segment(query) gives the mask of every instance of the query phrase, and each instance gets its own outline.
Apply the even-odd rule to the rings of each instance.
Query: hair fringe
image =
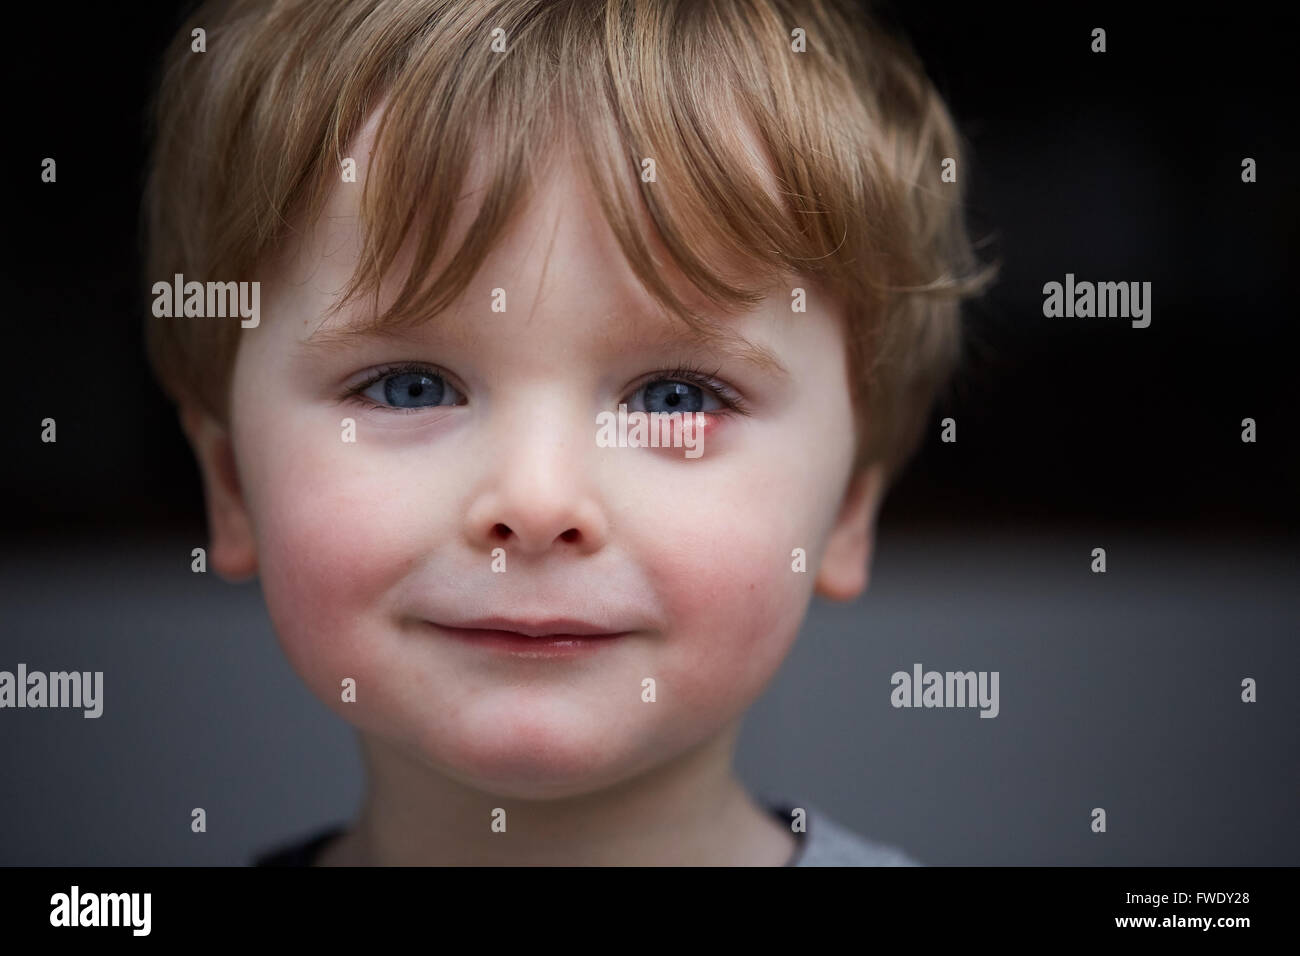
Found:
[[[277,0],[209,0],[196,10],[169,46],[151,107],[151,154],[141,215],[147,282],[173,275],[255,280],[286,241],[316,224],[339,181],[339,166],[372,116],[378,121],[371,164],[362,186],[360,263],[330,313],[367,298],[366,323],[378,328],[424,322],[460,297],[549,164],[569,155],[579,158],[622,253],[649,294],[670,314],[704,332],[724,322],[716,314],[748,310],[783,282],[812,284],[845,302],[849,370],[859,422],[857,466],[879,463],[893,475],[914,452],[934,401],[961,361],[961,303],[986,291],[1001,265],[979,263],[967,234],[964,208],[966,143],[913,50],[850,0],[720,0],[710,5],[668,0]],[[229,378],[240,339],[234,327],[148,316],[146,338],[150,362],[168,394],[227,422]],[[456,249],[446,249],[450,223],[475,158],[486,160],[488,177],[473,223]],[[672,266],[711,304],[700,310],[680,300],[665,277]],[[380,289],[408,253],[411,261],[400,287],[386,301]],[[487,47],[494,27],[505,28],[510,53],[496,55]],[[190,29],[208,31],[208,52],[190,54]],[[960,183],[939,182],[942,159],[956,159]],[[806,30],[807,53],[790,55],[791,29]],[[655,159],[657,182],[640,180],[644,157]]]

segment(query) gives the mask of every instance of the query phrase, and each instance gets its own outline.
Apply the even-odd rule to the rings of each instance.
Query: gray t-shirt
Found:
[[[760,802],[785,826],[790,826],[794,818],[791,813],[796,806],[805,810],[806,831],[795,833],[799,846],[787,866],[913,866],[921,865],[893,846],[869,841],[848,830],[808,803],[761,798]],[[343,832],[343,825],[333,825],[304,839],[260,854],[253,861],[254,866],[311,866],[327,844]]]
[[[792,824],[794,807],[801,807],[805,812],[806,833],[796,833],[800,846],[787,866],[817,866],[840,867],[877,866],[920,866],[918,862],[894,846],[865,839],[835,821],[814,805],[804,802],[764,798],[761,803],[788,827]]]

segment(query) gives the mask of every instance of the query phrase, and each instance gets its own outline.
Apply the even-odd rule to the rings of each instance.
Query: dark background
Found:
[[[819,804],[860,832],[898,844],[928,863],[1300,863],[1298,718],[1296,348],[1295,14],[1257,8],[1207,19],[1135,13],[1129,5],[1066,4],[1040,9],[908,2],[882,8],[910,37],[971,145],[965,167],[972,234],[1004,269],[992,292],[969,309],[970,365],[933,417],[957,418],[957,444],[929,440],[885,503],[871,591],[851,606],[816,603],[791,660],[747,724],[740,767],[756,787]],[[189,548],[205,544],[200,478],[170,409],[146,368],[140,332],[150,297],[140,274],[137,224],[145,105],[161,51],[188,7],[137,0],[128,4],[11,8],[6,56],[8,221],[4,279],[7,424],[0,487],[0,669],[105,669],[106,717],[90,722],[71,712],[0,711],[0,863],[239,862],[253,846],[350,813],[361,785],[348,731],[306,692],[280,656],[256,587],[189,573]],[[916,661],[938,669],[1002,670],[1002,716],[891,709],[887,675]],[[1126,319],[1043,318],[1042,285],[1075,280],[1152,282],[1152,325],[1134,330]],[[203,838],[188,832],[189,806],[207,806],[216,826]],[[1091,807],[1107,806],[1112,831],[1096,836],[1087,829]],[[1241,677],[1260,680],[1259,704],[1238,702]],[[1108,548],[1108,574],[1089,573],[1089,552]],[[1089,53],[1091,29],[1107,29],[1108,53]],[[58,184],[40,182],[42,157],[58,160]],[[58,443],[40,442],[40,420],[57,419]],[[1257,159],[1258,183],[1241,183],[1241,159]],[[1242,418],[1258,421],[1258,442],[1240,442]]]

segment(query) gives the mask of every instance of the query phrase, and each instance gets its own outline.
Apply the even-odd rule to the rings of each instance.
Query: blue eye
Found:
[[[716,395],[700,385],[672,379],[659,379],[648,383],[637,390],[629,407],[630,411],[673,413],[712,412],[725,407]],[[636,396],[643,396],[643,402],[635,401]]]
[[[446,399],[458,396],[458,392],[441,376],[429,370],[398,369],[386,372],[358,389],[357,393],[379,405],[400,409],[417,409],[457,403]]]

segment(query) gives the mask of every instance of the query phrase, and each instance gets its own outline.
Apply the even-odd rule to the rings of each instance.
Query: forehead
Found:
[[[749,360],[768,367],[780,367],[773,353],[760,347],[745,347],[725,321],[726,312],[681,273],[654,225],[649,210],[641,203],[639,229],[653,267],[686,306],[718,321],[694,330],[665,311],[638,280],[606,218],[571,128],[561,127],[563,133],[538,154],[529,169],[524,195],[465,294],[484,295],[484,289],[503,288],[513,297],[523,284],[539,303],[560,283],[589,290],[592,302],[617,302],[616,309],[595,309],[606,320],[636,315],[639,332],[652,339],[740,346]],[[316,224],[301,233],[299,266],[322,273],[341,290],[360,262],[363,191],[375,160],[383,106],[382,102],[371,114],[344,153],[356,163],[356,182],[336,181]],[[300,337],[314,347],[337,348],[368,334],[409,337],[403,329],[376,325],[373,318],[390,304],[415,259],[417,228],[408,235],[396,261],[381,283],[378,300],[365,308],[348,308],[303,326]],[[492,186],[494,148],[488,123],[470,151],[467,169],[429,275],[444,270],[468,236]],[[732,123],[725,134],[735,136],[775,202],[782,194],[770,167],[760,159],[759,141],[752,130]],[[753,283],[738,252],[714,243],[707,253],[710,266],[730,282]],[[775,273],[767,286],[787,296],[791,287],[810,284],[807,278]],[[658,181],[647,186],[671,198],[672,182]],[[638,177],[639,171],[629,163],[628,177]]]

